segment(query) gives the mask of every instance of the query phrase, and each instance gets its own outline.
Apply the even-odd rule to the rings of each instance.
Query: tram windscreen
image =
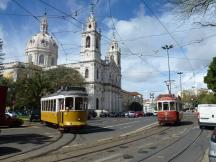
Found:
[[[164,102],[163,105],[163,110],[169,110],[169,103],[168,102]]]
[[[175,110],[176,109],[175,105],[176,107],[175,102],[170,102],[170,110]]]
[[[69,110],[72,110],[73,108],[73,97],[67,97],[65,101],[65,108]]]
[[[84,110],[84,107],[83,98],[79,97],[76,97],[75,100],[75,110]]]
[[[158,111],[161,111],[162,109],[162,103],[160,102],[158,102]]]

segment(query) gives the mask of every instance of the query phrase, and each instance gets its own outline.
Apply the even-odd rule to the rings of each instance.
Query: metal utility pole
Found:
[[[2,77],[2,72],[4,68],[3,63],[3,59],[4,53],[2,51],[3,46],[3,42],[1,38],[0,40],[0,77]]]
[[[181,75],[184,73],[182,72],[177,72],[177,73],[180,77],[180,91],[181,97],[183,97],[182,90],[182,86]]]
[[[161,48],[167,51],[168,60],[168,64],[169,78],[169,94],[171,94],[171,82],[170,73],[170,69],[169,56],[169,49],[173,48],[173,45],[166,45]]]

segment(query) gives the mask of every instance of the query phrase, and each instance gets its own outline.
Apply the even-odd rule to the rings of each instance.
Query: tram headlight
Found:
[[[78,118],[76,119],[79,121],[82,119]]]

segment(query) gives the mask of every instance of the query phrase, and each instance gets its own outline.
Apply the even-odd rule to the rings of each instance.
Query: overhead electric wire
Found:
[[[43,0],[39,0],[39,1],[52,8],[61,13],[62,13],[67,16],[73,19],[79,23],[83,25],[83,22],[80,21],[74,17],[70,14],[68,14],[65,12],[59,9],[48,3]]]
[[[141,0],[144,4],[154,16],[156,19],[164,29],[170,36],[174,41],[177,45],[178,46],[179,46],[182,51],[182,48],[180,44],[179,43],[169,31],[165,25],[161,22],[159,18],[154,12],[151,8],[145,1],[146,0]],[[194,69],[192,65],[192,64],[188,58],[184,53],[183,51],[183,54],[188,61],[191,67],[192,71],[194,71]]]
[[[18,2],[15,0],[11,0],[15,3],[21,8],[28,13],[38,21],[40,22],[40,20],[28,10],[22,5]]]
[[[142,58],[141,56],[136,54],[132,52],[128,46],[123,42],[122,43],[127,49],[131,54],[132,55],[134,55],[138,57],[143,61],[148,64],[156,71],[161,72],[159,70],[147,61]],[[112,15],[111,9],[110,0],[108,0],[108,5],[109,9],[110,17],[112,21],[113,28],[116,32],[120,39],[120,41],[124,41],[123,40],[117,30],[115,26],[115,25]]]

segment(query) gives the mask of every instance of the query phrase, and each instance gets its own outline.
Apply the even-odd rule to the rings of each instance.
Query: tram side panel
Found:
[[[159,111],[158,114],[158,119],[159,123],[175,123],[181,121],[182,117],[182,113],[177,111]]]

